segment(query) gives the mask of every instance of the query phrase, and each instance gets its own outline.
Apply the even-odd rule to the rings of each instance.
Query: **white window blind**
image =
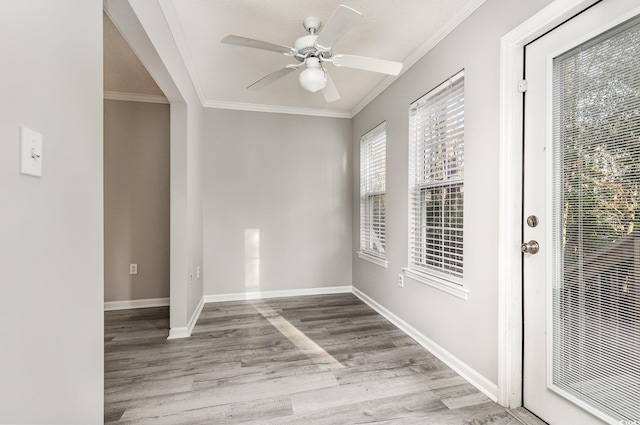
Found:
[[[384,122],[362,136],[360,144],[360,170],[361,176],[360,180],[361,252],[372,256],[381,258],[385,258],[386,224],[385,192],[386,180],[386,124]]]
[[[410,270],[436,275],[454,284],[461,285],[463,273],[463,205],[464,183],[464,71],[461,71],[414,103],[410,107],[410,211],[411,219],[409,265]]]
[[[619,27],[553,60],[553,91],[554,136],[553,163],[553,293],[552,384],[580,401],[616,419],[637,422],[640,418],[640,20]]]

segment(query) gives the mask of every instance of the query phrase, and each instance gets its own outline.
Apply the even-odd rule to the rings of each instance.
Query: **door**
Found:
[[[524,331],[523,398],[525,407],[551,424],[640,423],[640,8],[637,0],[604,0],[525,47],[525,71],[528,88],[525,94],[523,245]]]

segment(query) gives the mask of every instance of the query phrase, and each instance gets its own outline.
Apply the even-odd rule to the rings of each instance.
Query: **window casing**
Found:
[[[386,123],[384,122],[362,136],[360,143],[360,240],[360,249],[358,253],[360,257],[385,267],[387,263],[385,259],[386,229],[386,208],[385,204],[386,174]]]
[[[464,71],[461,71],[414,103],[410,107],[410,155],[409,174],[410,198],[410,227],[409,267],[405,271],[411,277],[438,287],[445,286],[465,298],[468,291],[462,289],[463,268],[464,198]]]

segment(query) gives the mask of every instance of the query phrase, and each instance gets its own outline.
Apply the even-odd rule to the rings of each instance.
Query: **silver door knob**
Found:
[[[522,243],[521,246],[521,250],[523,253],[536,254],[539,250],[540,247],[537,241],[534,240],[530,240],[532,241]]]

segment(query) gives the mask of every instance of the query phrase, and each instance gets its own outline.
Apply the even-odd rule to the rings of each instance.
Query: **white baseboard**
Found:
[[[170,330],[169,335],[167,339],[172,339],[185,338],[190,337],[204,306],[205,302],[204,295],[200,300],[196,308],[190,318],[186,327],[172,327]]]
[[[327,287],[311,288],[287,290],[263,291],[240,293],[213,295],[204,295],[204,301],[206,303],[233,301],[252,300],[274,298],[288,297],[333,294],[352,293],[352,286],[336,286],[334,287]]]
[[[188,331],[188,327],[184,326],[186,327],[176,327],[170,328],[169,335],[166,339],[173,339],[186,338],[190,337],[190,333]]]
[[[116,301],[104,302],[104,311],[108,311],[121,310],[142,308],[157,307],[162,307],[169,306],[169,298],[153,298],[151,299],[128,300],[120,301]]]
[[[496,384],[492,382],[452,354],[391,312],[361,291],[353,286],[353,293],[364,302],[384,317],[434,355],[489,398],[493,401],[497,401],[497,396],[498,390]]]
[[[204,297],[201,297],[201,298],[188,323],[188,332],[189,336],[190,336],[193,330],[202,311],[205,303]]]

